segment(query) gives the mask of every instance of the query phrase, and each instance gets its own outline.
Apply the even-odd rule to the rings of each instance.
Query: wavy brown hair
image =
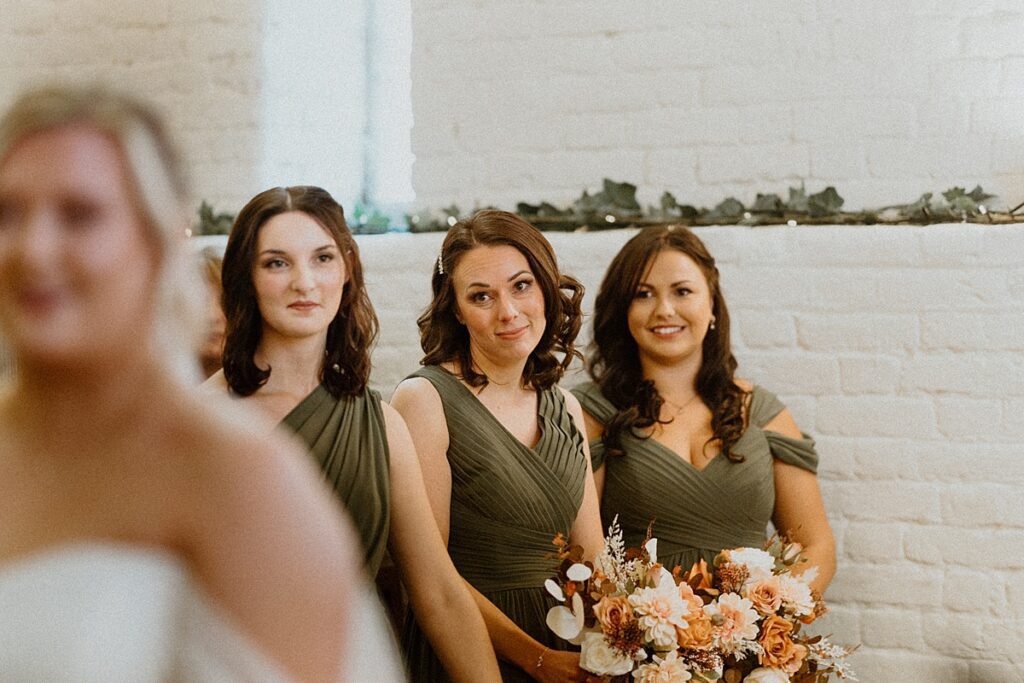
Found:
[[[445,237],[439,257],[433,264],[432,288],[433,298],[427,309],[417,320],[424,356],[420,363],[427,365],[454,362],[463,380],[472,387],[486,386],[488,378],[476,370],[471,356],[468,330],[456,318],[457,302],[451,276],[464,255],[476,247],[506,245],[515,248],[526,258],[543,294],[546,326],[536,348],[531,352],[523,371],[523,384],[543,391],[557,383],[574,358],[581,356],[573,345],[582,323],[581,301],[585,290],[579,281],[559,271],[553,248],[539,230],[512,212],[484,210],[454,224]]]
[[[660,409],[664,401],[651,380],[643,378],[637,344],[628,327],[628,314],[641,280],[649,270],[653,259],[661,250],[674,249],[688,256],[698,265],[709,285],[715,329],[709,329],[702,344],[702,363],[696,378],[696,391],[712,413],[712,438],[707,442],[720,441],[723,454],[733,461],[742,461],[744,456],[732,452],[732,447],[741,436],[745,426],[743,408],[747,393],[735,384],[736,360],[731,350],[729,313],[719,283],[719,272],[711,255],[698,237],[684,226],[658,226],[644,229],[625,244],[610,264],[602,282],[595,303],[594,334],[588,370],[603,394],[619,411],[606,425],[603,440],[609,455],[624,455],[621,439],[623,429],[630,429],[637,434],[659,422]]]
[[[241,396],[251,395],[267,382],[272,368],[262,369],[255,364],[254,356],[262,336],[263,320],[260,314],[253,279],[259,231],[268,220],[277,215],[292,211],[300,211],[313,219],[331,235],[337,244],[346,268],[347,277],[338,312],[328,327],[325,357],[320,370],[320,378],[326,389],[335,397],[359,394],[366,388],[371,370],[370,352],[379,330],[378,321],[365,289],[358,247],[347,226],[342,208],[326,190],[311,185],[269,189],[253,197],[241,210],[234,221],[227,244],[222,267],[223,293],[222,300],[227,323],[223,363],[225,377],[231,390]]]

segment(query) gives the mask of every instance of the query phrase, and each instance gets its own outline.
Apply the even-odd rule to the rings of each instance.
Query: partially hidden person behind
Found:
[[[356,620],[350,600],[359,572],[352,536],[315,471],[296,444],[257,433],[229,409],[213,411],[194,390],[198,292],[188,290],[194,261],[183,247],[188,220],[186,175],[158,116],[145,104],[103,88],[49,87],[23,94],[0,122],[0,324],[18,369],[0,394],[0,670],[4,679],[21,681],[340,680]]]
[[[266,415],[270,420],[301,438],[343,507],[353,518],[364,550],[364,568],[371,578],[376,575],[387,549],[400,573],[413,611],[454,681],[499,681],[497,662],[478,608],[452,564],[433,519],[414,447],[402,417],[368,386],[371,367],[370,352],[378,330],[377,319],[365,288],[358,247],[346,225],[343,209],[326,190],[314,186],[276,187],[254,196],[236,216],[223,258],[223,301],[227,324],[223,369],[205,384]],[[358,647],[361,633],[352,636]]]
[[[204,333],[199,350],[198,357],[203,379],[207,379],[221,369],[226,323],[221,301],[223,296],[221,275],[222,258],[217,248],[208,245],[198,253],[200,271],[207,290]]]
[[[815,473],[818,461],[813,441],[799,430],[790,413],[772,392],[735,377],[737,363],[730,344],[730,319],[714,259],[697,236],[683,226],[645,228],[625,244],[609,265],[595,302],[593,344],[587,367],[594,380],[573,389],[584,409],[603,517],[607,522],[617,516],[627,545],[641,545],[651,522],[661,564],[667,567],[681,566],[684,571],[701,559],[710,567],[716,554],[727,547],[763,547],[769,521],[789,538],[802,544],[817,574],[810,586],[823,592],[836,570],[834,543]]]
[[[424,355],[422,368],[398,385],[392,404],[406,418],[422,463],[433,512],[457,569],[473,588],[501,662],[503,680],[583,681],[578,652],[572,652],[546,627],[545,616],[552,602],[542,586],[552,571],[553,538],[560,532],[582,546],[591,559],[603,546],[598,507],[579,404],[556,384],[575,355],[574,341],[581,324],[582,285],[559,271],[552,247],[537,229],[512,213],[487,209],[456,223],[447,234],[432,272],[432,302],[418,321]],[[435,659],[419,631],[410,626],[403,637],[415,681],[443,680]]]

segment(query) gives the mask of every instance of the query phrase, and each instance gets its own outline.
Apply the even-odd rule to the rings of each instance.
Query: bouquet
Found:
[[[815,570],[796,577],[790,570],[804,560],[801,546],[773,536],[763,549],[738,548],[721,551],[711,568],[702,560],[683,573],[679,567],[670,572],[657,563],[657,541],[649,535],[642,549],[626,549],[616,520],[610,526],[604,549],[592,563],[582,561],[582,549],[556,536],[557,557],[561,562],[557,575],[545,582],[546,590],[560,602],[547,614],[547,624],[556,635],[581,646],[581,668],[619,682],[665,683],[679,681],[741,683],[821,683],[832,674],[842,679],[857,680],[845,660],[854,648],[835,646],[822,636],[808,637],[799,631],[826,611],[823,603],[808,586]]]

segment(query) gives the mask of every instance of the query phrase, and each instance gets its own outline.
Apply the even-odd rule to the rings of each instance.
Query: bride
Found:
[[[0,324],[18,370],[0,394],[0,666],[5,680],[337,680],[352,669],[343,649],[349,633],[366,626],[352,611],[360,573],[349,533],[311,465],[295,445],[212,410],[192,393],[185,370],[194,344],[184,331],[195,328],[176,274],[187,263],[177,247],[186,225],[184,177],[159,121],[144,106],[101,90],[48,89],[25,94],[0,123]]]

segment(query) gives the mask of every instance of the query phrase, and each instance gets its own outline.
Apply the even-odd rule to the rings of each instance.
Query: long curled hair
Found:
[[[579,281],[559,271],[553,249],[541,232],[514,213],[496,210],[483,210],[454,224],[446,234],[438,260],[433,264],[432,290],[433,299],[418,321],[424,356],[420,363],[427,366],[453,361],[463,380],[472,387],[484,387],[488,381],[485,375],[476,371],[471,355],[469,334],[466,328],[457,318],[457,300],[452,281],[452,274],[465,254],[476,247],[506,245],[515,248],[526,258],[543,294],[546,327],[538,345],[530,354],[523,371],[522,384],[543,391],[557,383],[574,358],[581,356],[573,345],[582,323],[581,301],[585,290]]]
[[[623,455],[622,430],[630,429],[637,434],[659,422],[660,409],[664,401],[651,380],[643,378],[637,344],[628,327],[628,313],[641,280],[649,270],[654,257],[661,251],[673,249],[685,254],[697,264],[707,281],[711,296],[715,328],[707,331],[702,344],[702,363],[696,378],[696,391],[712,413],[712,436],[708,443],[718,439],[723,453],[732,461],[743,461],[743,456],[732,452],[732,448],[744,430],[743,406],[747,393],[735,384],[736,360],[731,350],[729,313],[719,283],[719,272],[711,255],[698,237],[684,226],[661,226],[644,229],[625,244],[610,264],[602,282],[595,303],[594,333],[588,371],[604,395],[619,411],[605,426],[603,440],[609,455]]]
[[[230,389],[241,397],[251,395],[267,382],[273,368],[262,369],[255,364],[254,356],[262,336],[263,320],[259,310],[253,278],[259,231],[273,216],[292,211],[304,212],[329,233],[337,244],[346,268],[347,277],[338,311],[328,328],[325,355],[320,371],[320,380],[334,397],[357,395],[366,389],[371,369],[370,352],[379,330],[377,318],[365,289],[358,247],[347,226],[342,208],[326,190],[311,185],[269,189],[253,197],[241,210],[234,221],[225,251],[222,269],[223,289],[222,301],[227,323],[222,369]]]

